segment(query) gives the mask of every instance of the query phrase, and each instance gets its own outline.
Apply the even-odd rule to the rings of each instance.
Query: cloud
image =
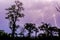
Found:
[[[20,0],[24,4],[23,6],[25,10],[24,10],[24,12],[23,12],[25,14],[25,17],[20,19],[20,21],[18,22],[18,24],[21,24],[21,25],[28,22],[33,22],[33,23],[39,24],[39,26],[41,21],[42,21],[42,17],[41,14],[44,14],[44,18],[43,18],[45,22],[54,24],[54,21],[53,18],[51,18],[52,14],[55,13],[57,14],[57,22],[59,26],[60,26],[59,24],[59,21],[60,19],[59,19],[60,16],[58,15],[59,13],[56,11],[55,7],[57,2],[59,4],[60,1],[59,0]],[[5,23],[3,25],[0,25],[0,26],[5,26],[6,25],[7,27],[6,22],[7,20],[5,21],[5,18],[4,18],[6,16],[5,13],[6,13],[6,11],[4,11],[5,10],[5,8],[7,8],[10,6],[14,3],[14,0],[0,0],[0,10],[1,12],[0,12],[0,20],[4,20],[4,21],[0,21],[1,23],[0,24],[3,22]],[[49,17],[49,18],[48,17]],[[48,18],[48,19],[47,18]],[[5,28],[5,27],[4,28]]]

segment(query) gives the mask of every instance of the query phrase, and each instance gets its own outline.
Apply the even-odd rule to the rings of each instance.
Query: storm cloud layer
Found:
[[[55,25],[55,21],[56,20],[56,23],[59,28],[60,24],[60,13],[56,10],[55,6],[56,8],[58,3],[58,6],[60,4],[59,0],[41,0],[43,1],[39,0],[20,0],[23,4],[23,6],[25,10],[23,12],[25,15],[25,17],[20,19],[20,21],[16,23],[20,25],[20,26],[26,23],[30,23],[30,22],[34,23],[38,25],[42,24],[40,23],[42,22],[51,23],[49,24]],[[14,1],[16,0],[0,0],[0,29],[3,29],[7,32],[10,31],[8,27],[9,25],[9,21],[6,19],[5,19],[7,11],[5,9],[9,7],[13,4],[14,4]],[[55,20],[54,19],[53,15],[55,14],[56,15],[55,18]],[[9,31],[7,31],[7,30],[8,30]]]

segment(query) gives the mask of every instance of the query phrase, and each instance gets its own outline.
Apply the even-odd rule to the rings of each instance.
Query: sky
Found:
[[[20,19],[21,20],[16,23],[23,27],[23,24],[28,23],[34,23],[39,26],[41,23],[42,22],[49,23],[53,25],[54,27],[54,25],[59,27],[57,28],[60,28],[60,12],[57,11],[55,7],[59,7],[56,5],[59,5],[60,7],[59,3],[60,5],[60,1],[58,0],[18,0],[21,1],[23,4],[24,9],[23,13],[25,14],[24,18],[20,18]],[[9,7],[14,4],[14,1],[16,0],[0,0],[0,28],[1,30],[5,30],[6,32],[10,32],[11,30],[9,28],[9,20],[8,20],[4,18],[8,15],[6,15],[7,11],[5,9]]]

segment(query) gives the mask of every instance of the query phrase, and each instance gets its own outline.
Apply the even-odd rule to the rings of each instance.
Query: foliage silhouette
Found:
[[[10,27],[8,28],[10,28],[12,32],[12,34],[13,38],[15,34],[16,35],[15,31],[16,31],[19,26],[20,25],[16,25],[17,20],[20,20],[17,18],[21,17],[19,18],[24,17],[24,16],[25,15],[20,12],[25,9],[22,7],[22,3],[19,1],[15,1],[15,4],[10,7],[6,9],[8,11],[7,15],[9,15],[5,18],[8,19],[9,19],[10,23]]]
[[[35,28],[35,24],[29,23],[27,23],[24,25],[27,30],[29,31],[28,36],[29,38],[32,32],[32,30],[36,29]]]
[[[46,39],[50,39],[51,40],[56,39],[60,39],[60,35],[59,32],[60,33],[60,29],[54,26],[50,26],[49,24],[45,23],[40,26],[39,25],[40,30],[43,30],[41,31],[45,30],[45,31],[44,35],[43,33],[40,33],[37,37],[36,35],[38,34],[35,34],[36,37],[35,38],[31,37],[31,33],[34,33],[31,31],[36,31],[36,33],[40,32],[38,30],[38,28],[36,28],[36,25],[32,23],[26,23],[23,29],[24,30],[20,30],[23,32],[21,32],[23,36],[24,37],[17,36],[16,35],[14,39],[13,38],[13,37],[10,32],[9,34],[6,33],[2,30],[0,30],[0,38],[4,38],[2,39],[0,39],[0,40],[4,40],[5,39],[6,40],[21,40],[19,39],[24,40],[28,40],[26,39],[30,40],[28,39],[35,40],[40,40],[44,39],[42,40]],[[26,38],[23,34],[26,28],[27,31],[28,29],[28,35],[27,33],[28,36]],[[52,33],[54,32],[52,31],[57,32],[59,33],[57,33],[59,36],[55,35],[57,36],[52,35],[56,33]],[[47,34],[46,33],[46,29],[48,29],[47,33],[48,31],[50,32]],[[48,25],[48,28],[45,26]],[[17,35],[19,35],[18,33]],[[21,34],[20,33],[20,35],[21,35]]]
[[[45,31],[46,37],[49,36],[49,32],[48,27],[49,29],[50,25],[51,24],[43,23],[44,24],[40,26],[39,29]]]

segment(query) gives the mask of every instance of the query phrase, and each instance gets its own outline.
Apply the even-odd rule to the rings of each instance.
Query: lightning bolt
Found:
[[[56,14],[53,14],[53,18],[55,23],[55,26],[57,26],[56,18]]]

